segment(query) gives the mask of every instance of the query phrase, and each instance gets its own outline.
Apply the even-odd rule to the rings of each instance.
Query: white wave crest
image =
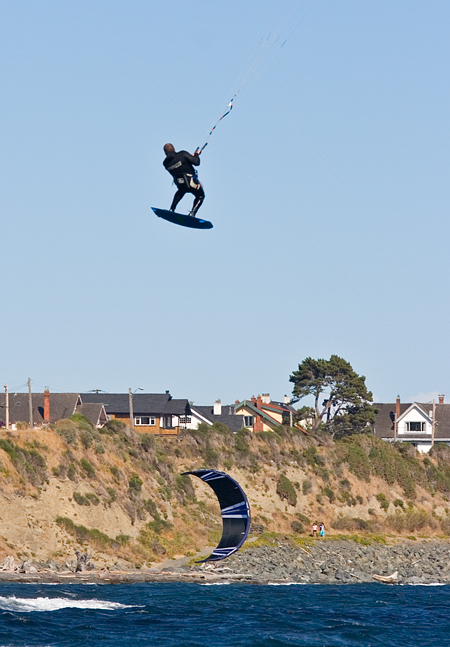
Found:
[[[302,586],[306,584],[306,582],[268,582],[267,584],[270,586]]]
[[[126,608],[131,608],[127,605],[103,600],[76,600],[61,598],[50,598],[46,597],[30,598],[0,597],[0,610],[18,612],[42,612],[55,611],[68,608],[103,610],[114,610]]]
[[[232,583],[228,581],[224,581],[226,582],[220,582],[202,583],[199,585],[203,586],[222,586],[229,585]]]

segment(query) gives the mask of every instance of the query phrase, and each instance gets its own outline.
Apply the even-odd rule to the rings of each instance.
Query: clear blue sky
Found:
[[[34,390],[82,391],[94,388],[117,392],[139,387],[207,404],[219,397],[226,403],[268,391],[275,400],[290,392],[289,375],[305,357],[343,356],[365,380],[379,402],[450,392],[449,117],[450,3],[446,0],[316,0],[230,0],[226,3],[140,0],[3,0],[0,4],[0,133],[0,205],[2,220],[1,380],[16,389],[31,376]],[[155,218],[150,206],[169,207],[174,190],[162,164],[164,142],[193,152],[223,111],[252,60],[261,63],[235,99],[233,112],[220,123],[202,157],[199,175],[207,195],[200,214],[215,224],[211,231],[187,230]],[[187,198],[180,205],[187,211],[192,201]]]

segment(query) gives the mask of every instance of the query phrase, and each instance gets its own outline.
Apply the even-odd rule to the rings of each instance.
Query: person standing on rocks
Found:
[[[320,537],[324,537],[325,535],[325,527],[323,521],[321,524],[320,522],[319,531]]]
[[[314,538],[317,534],[318,527],[317,522],[315,522],[312,527],[312,532]]]

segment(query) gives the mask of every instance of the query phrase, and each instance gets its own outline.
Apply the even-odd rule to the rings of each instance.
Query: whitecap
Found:
[[[428,583],[412,582],[405,583],[409,586],[415,586],[430,587],[441,586],[445,586],[448,584],[441,582]]]
[[[227,581],[225,582],[220,582],[202,583],[199,585],[203,586],[220,586],[232,584],[231,583]]]
[[[270,586],[286,586],[297,585],[302,586],[308,584],[305,582],[268,582],[267,584]]]
[[[63,598],[50,598],[46,597],[30,598],[0,597],[0,609],[5,611],[22,612],[42,612],[55,611],[68,608],[103,610],[109,610],[113,611],[118,609],[129,608],[131,606],[103,600],[75,600]]]

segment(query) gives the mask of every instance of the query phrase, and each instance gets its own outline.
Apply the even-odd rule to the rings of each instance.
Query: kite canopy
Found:
[[[201,469],[183,474],[192,474],[198,477],[210,486],[214,491],[219,501],[223,523],[223,531],[221,540],[217,547],[209,557],[202,561],[219,561],[235,553],[243,544],[248,534],[251,520],[250,509],[247,498],[243,490],[235,480],[222,471]]]

